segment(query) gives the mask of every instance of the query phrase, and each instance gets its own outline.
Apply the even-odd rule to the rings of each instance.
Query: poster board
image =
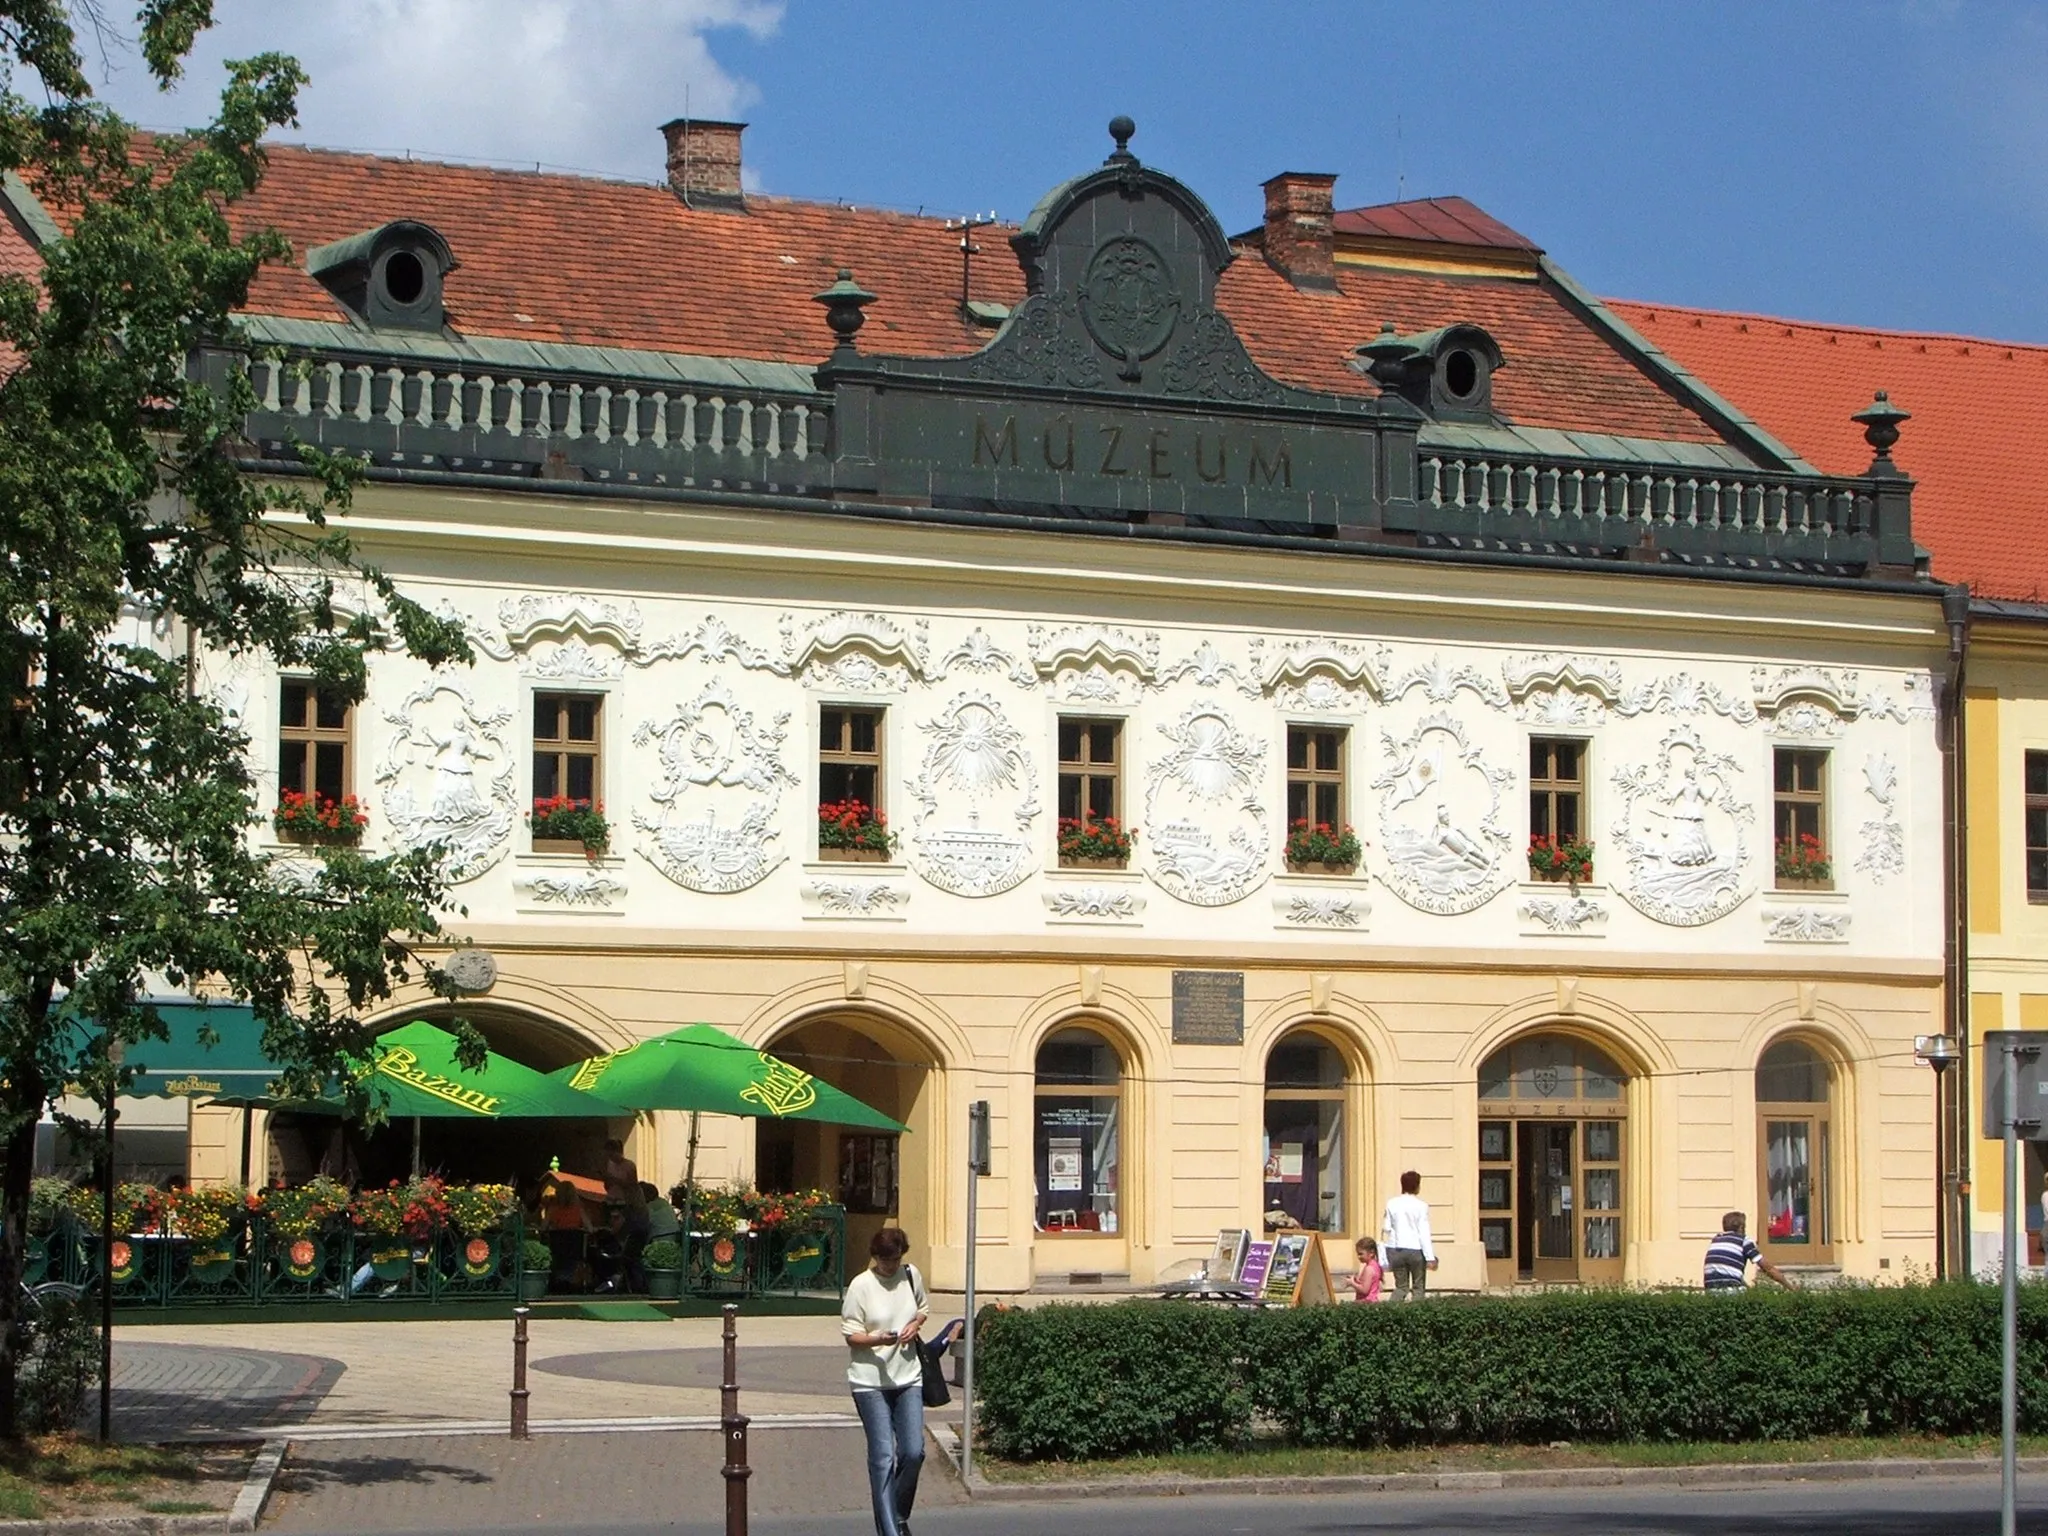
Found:
[[[1238,1281],[1249,1290],[1261,1294],[1266,1283],[1275,1245],[1271,1240],[1252,1241],[1247,1244],[1238,1274]]]
[[[1284,1233],[1274,1240],[1271,1261],[1260,1291],[1261,1298],[1269,1304],[1296,1306],[1325,1304],[1335,1301],[1334,1290],[1318,1233],[1307,1231]]]
[[[1204,1278],[1212,1283],[1231,1283],[1237,1281],[1250,1239],[1248,1229],[1220,1229],[1203,1272]]]

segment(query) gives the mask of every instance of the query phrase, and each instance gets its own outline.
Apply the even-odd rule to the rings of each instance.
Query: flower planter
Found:
[[[1291,861],[1286,865],[1290,873],[1335,876],[1349,876],[1356,873],[1357,865],[1355,861]]]
[[[778,1262],[774,1267],[783,1281],[798,1284],[814,1277],[822,1271],[828,1253],[822,1233],[807,1232],[786,1236],[779,1240]]]
[[[1128,868],[1128,859],[1062,855],[1059,861],[1059,868],[1067,869],[1112,870],[1121,871]]]
[[[373,1275],[386,1283],[396,1283],[409,1277],[412,1266],[412,1258],[409,1246],[401,1248],[374,1250],[370,1254],[369,1261]]]
[[[890,855],[882,850],[869,848],[845,848],[827,847],[820,849],[820,860],[831,862],[886,863]]]
[[[546,1270],[528,1270],[520,1275],[518,1283],[518,1294],[521,1301],[531,1301],[544,1298],[548,1292],[551,1275]]]
[[[316,834],[293,829],[276,829],[276,836],[280,843],[303,846],[333,846],[354,847],[362,842],[363,830],[359,828],[345,832],[339,831]]]
[[[580,841],[572,839],[546,838],[537,836],[532,839],[532,851],[537,854],[577,855],[593,860],[605,854],[608,844],[602,844],[595,848],[590,848]]]
[[[317,1278],[324,1269],[327,1255],[323,1239],[312,1235],[282,1238],[274,1259],[274,1265],[281,1278],[301,1283],[309,1282]]]
[[[674,1300],[680,1297],[683,1277],[682,1271],[674,1269],[648,1269],[646,1273],[647,1285],[647,1294],[650,1300]]]
[[[499,1268],[503,1238],[500,1232],[467,1235],[461,1239],[458,1260],[463,1276],[473,1280],[480,1280],[492,1276]]]
[[[1775,880],[1774,889],[1787,891],[1830,892],[1835,888],[1831,878],[1804,878],[1780,875]]]
[[[224,1282],[232,1276],[236,1267],[236,1256],[230,1248],[211,1248],[202,1250],[194,1249],[190,1261],[190,1277],[201,1284],[214,1285]]]

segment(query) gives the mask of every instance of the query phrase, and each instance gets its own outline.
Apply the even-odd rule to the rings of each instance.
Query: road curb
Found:
[[[1371,1493],[1463,1492],[1523,1488],[1722,1486],[1996,1475],[1999,1464],[1995,1459],[1890,1459],[1834,1462],[1718,1463],[1671,1467],[1594,1467],[1277,1477],[1115,1477],[1068,1482],[992,1483],[980,1474],[960,1479],[958,1435],[948,1427],[934,1427],[933,1433],[955,1477],[973,1500],[997,1503],[1154,1496],[1233,1495],[1290,1496]],[[2048,1472],[2048,1458],[2022,1458],[2022,1472]]]
[[[254,1531],[267,1503],[289,1447],[287,1439],[271,1439],[265,1441],[251,1466],[249,1474],[227,1517],[226,1531],[234,1533]]]

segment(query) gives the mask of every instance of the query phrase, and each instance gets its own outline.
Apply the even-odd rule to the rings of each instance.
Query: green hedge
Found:
[[[1439,1298],[1422,1305],[1245,1312],[1176,1300],[984,1312],[977,1342],[977,1389],[989,1449],[1013,1459],[1078,1459],[1225,1447],[1246,1440],[1256,1417],[1301,1444],[1346,1446],[1635,1440],[1765,1440],[1836,1434],[1977,1433],[1996,1429],[1999,1403],[1999,1297],[1995,1286],[1953,1285],[1711,1295],[1694,1292],[1593,1291],[1510,1298]],[[2021,1287],[2020,1333],[2021,1427],[2048,1431],[2048,1285]]]

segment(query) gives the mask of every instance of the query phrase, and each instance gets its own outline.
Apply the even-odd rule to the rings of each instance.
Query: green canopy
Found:
[[[425,1021],[414,1021],[377,1037],[364,1086],[391,1118],[499,1119],[504,1118],[630,1118],[634,1111],[561,1082],[495,1052],[488,1053],[483,1068],[471,1070],[457,1060],[457,1037]],[[331,1113],[343,1113],[346,1105],[338,1093],[314,1100],[289,1101],[270,1099],[255,1101],[260,1107]]]
[[[132,1080],[123,1090],[123,1096],[209,1098],[262,1095],[282,1069],[262,1048],[262,1029],[249,1005],[237,1003],[147,999],[167,1028],[169,1038],[128,1043],[124,1061],[136,1069]],[[66,1054],[75,1062],[83,1062],[100,1030],[91,1020],[70,1019]]]
[[[669,1109],[834,1123],[897,1132],[906,1127],[815,1077],[706,1024],[693,1024],[614,1053],[597,1057],[550,1074],[558,1085],[595,1093],[636,1110]]]

